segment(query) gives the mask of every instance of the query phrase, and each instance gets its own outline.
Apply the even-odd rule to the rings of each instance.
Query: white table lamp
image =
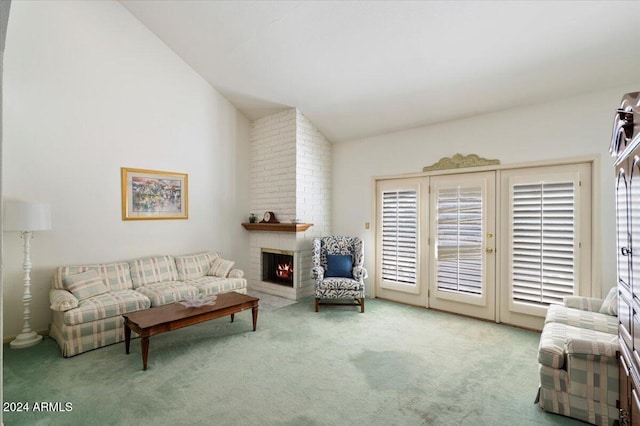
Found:
[[[30,242],[33,231],[47,230],[51,229],[51,220],[50,207],[48,204],[36,203],[29,203],[13,201],[6,201],[4,205],[4,210],[3,231],[16,231],[20,233],[24,241],[24,261],[23,265],[24,275],[24,294],[22,298],[24,306],[24,323],[22,332],[16,336],[15,340],[10,342],[10,348],[23,348],[32,346],[38,343],[42,340],[42,336],[31,330],[30,321],[30,303],[32,299],[30,289],[30,272],[32,266],[30,256]]]

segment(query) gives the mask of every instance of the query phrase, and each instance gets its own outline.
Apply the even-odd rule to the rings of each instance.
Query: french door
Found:
[[[502,216],[500,233],[502,238],[501,297],[499,315],[500,321],[528,328],[541,329],[549,304],[563,304],[563,297],[575,295],[591,296],[591,210],[591,166],[587,163],[570,165],[512,169],[501,172]]]
[[[432,247],[430,267],[431,273],[429,296],[429,307],[490,320],[495,320],[495,172],[483,172],[457,175],[431,177],[431,191],[430,196],[431,218],[430,238]]]
[[[592,296],[591,211],[591,163],[577,163],[564,165],[509,169],[382,180],[376,181],[376,268],[375,291],[377,297],[540,330],[549,304],[562,304],[566,295]]]
[[[376,296],[413,305],[431,307],[487,319],[495,319],[495,264],[492,252],[495,246],[493,239],[494,231],[495,171],[448,176],[385,180],[377,182],[377,229]]]
[[[427,204],[428,186],[426,177],[377,181],[377,227],[376,296],[403,303],[419,306],[427,306],[427,292],[424,275],[427,268],[426,259],[429,249],[425,242],[428,215]]]

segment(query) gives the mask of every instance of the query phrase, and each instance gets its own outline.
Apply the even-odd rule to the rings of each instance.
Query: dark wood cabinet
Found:
[[[625,425],[640,425],[640,91],[623,95],[620,106],[615,114],[610,152],[615,158],[616,185],[615,190],[616,208],[617,272],[619,336],[620,407],[620,424]]]

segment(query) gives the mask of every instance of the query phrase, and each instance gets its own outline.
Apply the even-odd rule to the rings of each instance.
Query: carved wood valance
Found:
[[[480,157],[475,154],[463,155],[458,153],[450,157],[444,157],[432,165],[423,167],[423,172],[438,170],[444,170],[462,168],[483,166],[496,165],[500,165],[500,160],[496,159],[488,159]]]

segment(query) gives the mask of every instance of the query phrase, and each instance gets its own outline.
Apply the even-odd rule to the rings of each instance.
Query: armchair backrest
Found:
[[[358,237],[334,236],[328,236],[314,239],[312,245],[312,254],[313,266],[320,266],[327,270],[327,262],[326,255],[330,254],[351,255],[353,260],[353,266],[363,266],[364,260],[364,250],[362,240]]]

